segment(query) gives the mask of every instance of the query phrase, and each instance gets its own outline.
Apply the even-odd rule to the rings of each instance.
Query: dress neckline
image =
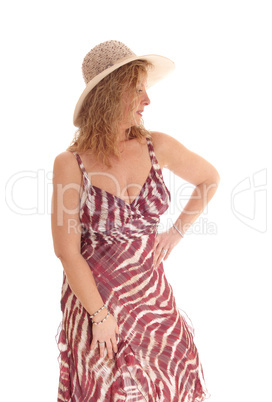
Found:
[[[87,179],[91,188],[95,189],[95,191],[100,192],[100,193],[117,200],[122,203],[129,208],[133,207],[139,200],[145,188],[150,181],[156,171],[154,164],[158,165],[158,171],[161,176],[162,174],[161,169],[155,156],[152,141],[151,139],[146,137],[147,147],[148,145],[148,151],[151,162],[151,167],[148,174],[146,179],[139,192],[132,202],[128,202],[116,195],[108,191],[97,186],[92,184],[87,172],[79,155],[77,152],[73,152],[73,153],[78,159],[80,163],[81,167],[81,169],[83,173]]]
[[[101,193],[105,193],[108,196],[112,197],[123,203],[129,207],[132,207],[134,203],[139,200],[140,197],[146,186],[149,182],[150,180],[153,176],[153,171],[154,167],[153,164],[152,164],[147,177],[138,194],[134,199],[132,202],[128,202],[114,194],[107,191],[95,185],[91,184],[89,177],[88,178],[89,181],[92,188],[93,188]]]

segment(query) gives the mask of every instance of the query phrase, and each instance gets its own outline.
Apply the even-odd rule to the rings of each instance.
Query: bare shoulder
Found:
[[[62,152],[55,157],[55,162],[58,164],[62,164],[69,163],[69,165],[74,163],[75,162],[77,163],[76,159],[72,152],[68,151],[63,151],[65,152]]]
[[[72,152],[68,151],[64,151],[56,156],[54,162],[53,173],[54,177],[58,183],[66,184],[67,183],[74,183],[81,184],[82,178],[81,172],[77,161],[75,157]]]
[[[178,151],[180,153],[186,150],[186,148],[177,140],[173,137],[167,134],[161,132],[153,131],[151,132],[153,147],[154,145],[154,151],[158,160],[159,164],[160,162],[161,167],[168,167],[169,163],[169,156],[171,156],[174,150]]]
[[[159,147],[169,143],[179,143],[180,145],[180,142],[178,141],[173,137],[165,133],[160,132],[156,131],[151,131],[152,140],[154,145],[155,146],[159,148]]]
[[[202,183],[206,180],[212,179],[219,183],[219,174],[213,165],[201,156],[192,151],[187,148],[180,142],[176,139],[166,134],[158,132],[151,132],[153,145],[154,145],[154,151],[161,166],[167,168],[185,180],[196,185]]]

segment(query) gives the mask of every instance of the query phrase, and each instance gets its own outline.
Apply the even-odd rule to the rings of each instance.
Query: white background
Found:
[[[1,333],[1,362],[2,372],[1,401],[56,402],[59,370],[57,360],[58,353],[55,338],[61,317],[59,304],[62,278],[62,265],[54,255],[50,224],[51,180],[54,157],[69,146],[75,131],[72,122],[74,106],[84,86],[80,65],[86,53],[95,45],[105,40],[113,39],[122,41],[137,54],[161,54],[175,60],[176,72],[150,90],[151,105],[145,110],[145,124],[148,129],[161,131],[173,136],[187,147],[210,161],[219,170],[221,182],[217,193],[191,232],[182,240],[164,265],[166,274],[174,290],[178,306],[190,316],[196,331],[195,339],[203,366],[211,402],[251,402],[271,400],[271,282],[270,278],[271,262],[271,217],[267,206],[271,204],[271,147],[268,142],[271,132],[272,60],[271,56],[272,20],[270,2],[261,0],[193,1],[58,1],[17,1],[6,2],[1,11],[1,129],[2,133],[1,168],[1,188],[6,190],[6,199],[1,197],[2,206]],[[162,223],[177,218],[183,201],[175,194],[185,184],[164,170],[164,176],[172,196],[172,204]]]

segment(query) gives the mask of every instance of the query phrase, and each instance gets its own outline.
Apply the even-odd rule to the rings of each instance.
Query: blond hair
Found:
[[[74,138],[67,151],[85,152],[91,150],[98,158],[102,157],[103,163],[111,167],[109,157],[113,155],[120,157],[120,152],[117,137],[120,129],[120,125],[124,118],[124,106],[122,102],[124,92],[131,89],[133,95],[131,103],[129,105],[129,109],[132,113],[133,109],[133,105],[138,96],[136,88],[140,75],[148,73],[148,69],[153,67],[151,63],[145,60],[136,60],[125,65],[112,72],[97,84],[90,92],[84,100],[79,116],[80,122],[79,128],[75,133]],[[144,138],[152,136],[144,127],[142,120],[140,125],[130,127],[126,133],[128,139],[137,138],[139,142]]]

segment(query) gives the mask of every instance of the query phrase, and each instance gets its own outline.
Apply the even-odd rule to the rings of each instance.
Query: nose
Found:
[[[150,104],[150,102],[151,102],[149,97],[148,96],[147,92],[145,90],[143,98],[143,104],[146,106]]]

